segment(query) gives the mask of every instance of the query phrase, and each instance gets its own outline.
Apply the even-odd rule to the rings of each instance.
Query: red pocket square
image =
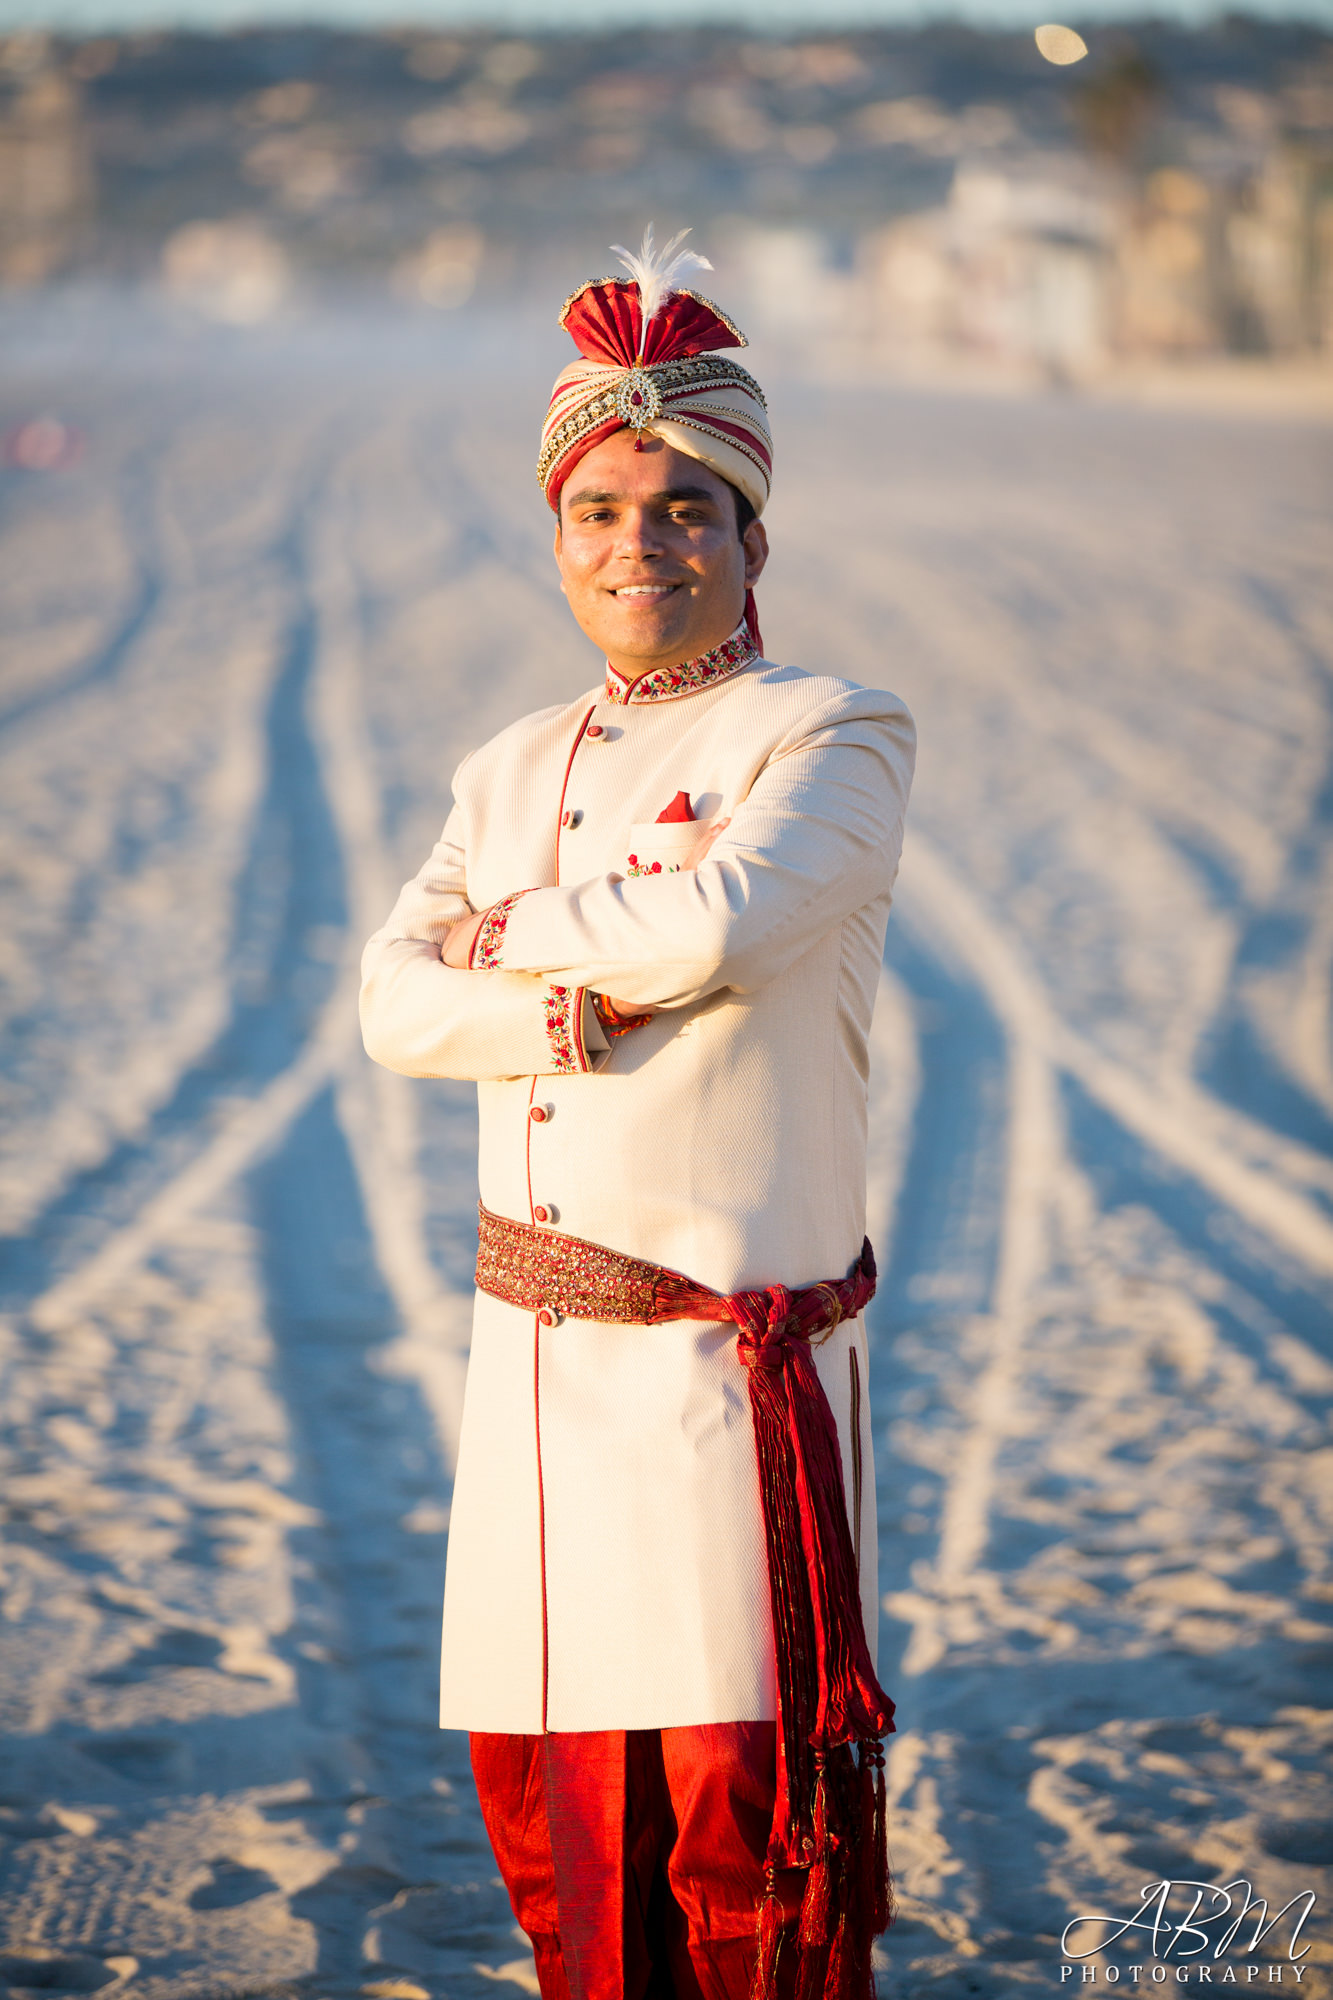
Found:
[[[694,822],[696,816],[692,809],[688,792],[682,790],[677,793],[671,802],[658,816],[656,824],[668,824]]]

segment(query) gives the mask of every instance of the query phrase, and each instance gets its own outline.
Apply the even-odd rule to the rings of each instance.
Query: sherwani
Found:
[[[913,761],[914,725],[897,697],[760,659],[734,667],[723,648],[687,668],[628,682],[615,674],[577,701],[527,715],[461,762],[442,838],[365,952],[362,1021],[369,1054],[404,1074],[476,1079],[480,1089],[480,1197],[489,1210],[671,1267],[719,1291],[843,1278],[864,1238],[868,1038]],[[627,1327],[543,1316],[478,1293],[447,1557],[440,1722],[477,1732],[632,1730],[773,1718],[774,1664],[762,1517],[746,1379],[730,1326],[686,1321]],[[863,1324],[841,1324],[815,1355],[836,1418],[867,1633],[877,1627],[875,1512]],[[489,908],[469,971],[444,966],[439,949],[453,923]],[[594,992],[654,1013],[648,1023],[608,1043],[590,1003]],[[697,836],[719,815],[732,821],[698,868],[685,865]],[[658,814],[683,789],[700,825],[658,824]]]

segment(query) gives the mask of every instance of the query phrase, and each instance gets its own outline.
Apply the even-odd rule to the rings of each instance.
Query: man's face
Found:
[[[737,534],[734,489],[708,468],[658,439],[645,436],[642,451],[635,450],[633,434],[624,429],[594,448],[578,463],[562,494],[554,548],[563,586],[577,623],[615,666],[636,672],[697,657],[727,639],[741,618],[746,590],[759,577],[768,553],[763,524],[752,522],[742,540]]]

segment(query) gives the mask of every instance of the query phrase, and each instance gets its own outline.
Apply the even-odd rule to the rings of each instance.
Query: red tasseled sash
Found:
[[[759,1915],[760,1954],[751,2000],[774,2000],[783,1937],[773,1872],[790,1866],[809,1869],[797,1941],[810,1985],[802,1981],[803,2000],[871,2000],[871,1942],[890,1920],[882,1737],[892,1729],[893,1704],[877,1682],[866,1643],[835,1421],[812,1358],[811,1341],[861,1312],[875,1292],[876,1267],[868,1239],[847,1278],[792,1291],[780,1285],[726,1296],[674,1272],[558,1232],[493,1217],[483,1206],[477,1273],[479,1289],[557,1322],[563,1315],[627,1325],[688,1318],[737,1325],[739,1358],[747,1368],[766,1535],[778,1688],[777,1800],[767,1859],[770,1886]]]

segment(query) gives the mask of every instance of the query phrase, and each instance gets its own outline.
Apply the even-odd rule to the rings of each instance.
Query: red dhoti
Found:
[[[776,1794],[775,1724],[750,1722],[652,1730],[515,1735],[473,1734],[469,1741],[483,1815],[517,1921],[532,1942],[544,2000],[747,2000],[756,1959],[756,1914],[762,1899]],[[787,1921],[796,1924],[806,1871],[778,1871],[776,1887]],[[795,1952],[782,1951],[778,1987],[784,1999],[794,1988]]]

